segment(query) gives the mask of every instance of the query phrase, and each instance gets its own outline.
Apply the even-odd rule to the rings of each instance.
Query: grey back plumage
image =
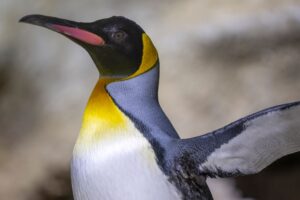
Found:
[[[159,62],[157,65],[147,72],[131,79],[112,83],[107,86],[107,90],[117,105],[134,123],[139,130],[150,143],[156,155],[157,163],[165,174],[169,177],[169,181],[173,183],[182,192],[183,199],[194,200],[192,199],[211,200],[212,196],[206,184],[206,176],[212,177],[219,176],[226,177],[256,173],[258,172],[279,158],[286,155],[300,150],[300,103],[298,102],[276,106],[245,117],[222,128],[201,136],[187,139],[180,139],[176,131],[160,106],[158,100]]]

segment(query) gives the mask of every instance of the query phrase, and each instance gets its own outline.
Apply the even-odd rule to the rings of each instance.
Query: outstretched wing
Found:
[[[300,102],[291,103],[277,106],[256,113],[241,119],[213,132],[198,137],[182,140],[180,146],[181,155],[189,154],[190,159],[196,164],[201,173],[210,176],[217,176],[224,177],[249,174],[257,173],[269,165],[276,160],[288,154],[300,151]]]

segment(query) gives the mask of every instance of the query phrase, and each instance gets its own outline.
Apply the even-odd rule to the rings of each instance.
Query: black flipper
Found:
[[[269,108],[245,117],[222,128],[201,136],[182,140],[177,144],[178,150],[175,155],[177,162],[181,160],[188,160],[195,163],[195,167],[199,169],[199,173],[204,175],[211,176],[227,177],[240,175],[253,174],[262,170],[276,160],[284,156],[295,152],[300,151],[300,102],[295,102]]]

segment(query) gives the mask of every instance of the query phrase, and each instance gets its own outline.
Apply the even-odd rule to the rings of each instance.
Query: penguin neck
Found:
[[[130,126],[130,123],[128,119],[119,109],[111,97],[106,88],[108,84],[114,81],[113,79],[105,78],[100,78],[97,83],[89,99],[83,115],[82,124],[78,140],[78,144],[79,143],[86,145],[112,136],[121,133],[126,133]]]
[[[118,82],[111,83],[107,86],[107,90],[115,103],[117,104],[120,109],[135,125],[148,139],[154,136],[153,134],[167,135],[178,138],[178,135],[175,130],[171,123],[164,113],[159,103],[158,98],[159,70],[159,62],[157,61],[153,67],[144,73],[140,75],[130,79]]]
[[[177,133],[163,112],[158,102],[159,61],[157,52],[149,37],[145,34],[143,34],[143,54],[141,63],[139,69],[133,74],[126,79],[118,79],[100,78],[93,91],[84,112],[82,126],[77,143],[84,144],[78,146],[85,146],[103,139],[119,135],[134,135],[137,131],[137,127],[141,133],[144,131],[139,128],[142,126],[148,127],[153,129],[158,128],[165,131],[172,136],[178,137]]]

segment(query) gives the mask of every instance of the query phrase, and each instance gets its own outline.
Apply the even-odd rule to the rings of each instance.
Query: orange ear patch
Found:
[[[142,37],[143,43],[143,53],[141,65],[140,64],[139,68],[135,73],[128,77],[128,78],[132,78],[144,73],[152,68],[156,63],[158,59],[158,54],[156,49],[153,44],[151,40],[148,36],[147,34],[143,33]]]

